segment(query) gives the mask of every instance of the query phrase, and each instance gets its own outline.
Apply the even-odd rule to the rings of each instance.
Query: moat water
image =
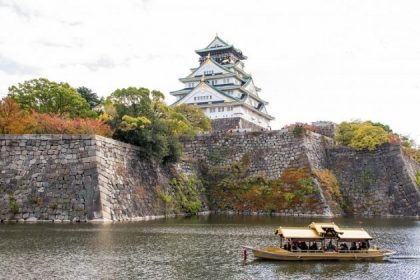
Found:
[[[244,265],[241,245],[260,246],[278,244],[278,239],[274,235],[275,228],[280,225],[306,226],[312,221],[322,221],[323,219],[309,218],[214,216],[170,219],[131,223],[97,224],[0,224],[0,279],[190,279],[420,279],[420,221],[415,219],[361,218],[338,218],[333,220],[338,224],[344,226],[363,226],[375,238],[378,246],[398,251],[394,258],[381,262],[287,262],[253,261],[252,254]]]

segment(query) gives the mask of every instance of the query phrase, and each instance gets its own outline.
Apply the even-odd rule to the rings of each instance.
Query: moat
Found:
[[[253,261],[251,256],[244,266],[242,259],[242,245],[259,246],[277,244],[278,240],[274,235],[274,230],[278,225],[305,226],[312,221],[330,221],[330,219],[282,217],[214,216],[157,220],[145,222],[105,224],[0,224],[0,279],[308,279],[312,278],[359,279],[420,279],[420,221],[415,219],[373,218],[334,218],[335,222],[343,226],[359,226],[365,228],[375,239],[376,245],[398,251],[394,258],[381,262],[326,262],[306,263]]]

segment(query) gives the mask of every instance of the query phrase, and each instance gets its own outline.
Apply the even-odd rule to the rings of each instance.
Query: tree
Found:
[[[91,110],[89,105],[85,99],[74,89],[67,83],[57,83],[43,78],[26,81],[9,87],[9,96],[15,100],[19,104],[21,108],[28,111],[33,110],[43,113],[52,113],[71,118],[80,117],[92,117],[97,116],[95,112]]]
[[[355,131],[352,139],[350,145],[353,149],[362,150],[366,149],[371,151],[376,149],[378,146],[388,142],[388,133],[380,126],[376,126],[366,122],[360,125]]]
[[[397,135],[392,133],[392,131],[389,126],[378,122],[367,121],[363,122],[359,121],[354,121],[352,122],[344,122],[340,123],[337,127],[337,131],[335,136],[335,140],[340,144],[352,147],[353,149],[360,150],[366,149],[373,150],[380,145],[385,143],[389,143],[393,144],[401,142],[400,141]]]
[[[111,128],[106,124],[102,121],[90,118],[86,118],[66,119],[53,114],[49,114],[43,113],[33,112],[33,116],[36,121],[36,125],[34,129],[34,133],[43,134],[91,134],[100,135],[110,137],[112,134]]]
[[[141,156],[145,158],[151,158],[166,162],[175,162],[181,155],[182,147],[178,139],[179,136],[186,135],[195,135],[198,131],[210,130],[210,121],[201,110],[195,107],[187,105],[173,108],[165,104],[164,99],[164,95],[160,92],[155,90],[151,91],[146,88],[141,88],[129,87],[115,90],[100,106],[102,112],[99,118],[108,122],[115,130],[113,137],[119,140],[139,146]]]
[[[201,109],[196,106],[186,104],[182,104],[174,107],[174,111],[181,114],[185,116],[186,118],[196,130],[201,131],[207,131],[211,130],[211,121],[204,113]]]
[[[35,119],[27,112],[22,111],[17,103],[10,97],[6,97],[0,101],[0,134],[17,134],[32,133],[35,127]]]
[[[141,156],[145,158],[152,158],[164,162],[171,162],[175,161],[179,158],[181,151],[181,146],[173,131],[171,129],[165,119],[166,114],[170,109],[163,102],[163,94],[157,91],[151,91],[146,88],[142,88],[128,87],[130,88],[119,89],[115,90],[106,101],[108,105],[103,107],[110,112],[115,110],[115,116],[108,122],[114,127],[115,131],[113,137],[119,140],[139,146]],[[111,101],[114,109],[112,110],[109,104]]]
[[[356,122],[344,122],[340,123],[337,127],[337,131],[335,137],[335,139],[339,144],[344,145],[350,145],[354,135],[354,131],[360,126],[360,122],[354,121]]]
[[[92,109],[99,105],[102,101],[102,98],[99,98],[97,94],[90,89],[86,87],[79,87],[78,89],[77,87],[77,92],[86,100],[90,107]]]

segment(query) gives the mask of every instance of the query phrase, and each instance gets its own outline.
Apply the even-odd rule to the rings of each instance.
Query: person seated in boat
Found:
[[[351,250],[357,250],[356,242],[352,242],[350,249]]]
[[[297,250],[298,249],[298,245],[297,242],[293,242],[291,250],[292,249],[293,250]]]
[[[300,242],[299,247],[301,250],[308,250],[308,246],[307,246],[306,242]]]
[[[313,242],[311,246],[308,248],[311,250],[318,250],[318,247],[316,242]]]
[[[327,251],[336,251],[336,246],[332,244],[332,242],[331,240],[328,244],[327,249]]]
[[[341,243],[340,246],[340,250],[348,250],[348,245],[345,243]]]
[[[361,250],[367,250],[368,248],[367,243],[366,242],[362,242],[359,248]]]

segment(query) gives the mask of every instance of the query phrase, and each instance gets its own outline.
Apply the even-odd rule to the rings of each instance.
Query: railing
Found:
[[[352,254],[357,253],[355,254],[362,253],[368,253],[368,250],[337,250],[339,251],[331,250],[307,250],[295,249],[291,249],[290,252],[299,253],[322,253],[326,252],[335,253],[348,253]]]
[[[325,251],[321,250],[304,250],[298,249],[294,250],[293,249],[289,250],[292,252],[296,252],[309,253],[321,253]]]

